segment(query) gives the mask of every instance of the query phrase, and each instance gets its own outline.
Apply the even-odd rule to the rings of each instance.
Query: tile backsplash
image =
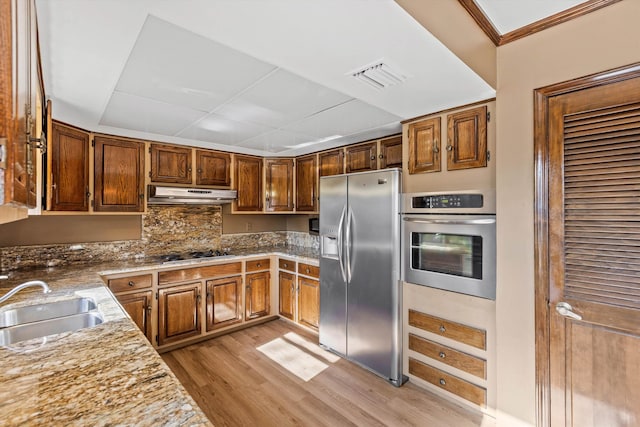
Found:
[[[142,215],[142,239],[119,241],[72,244],[60,244],[4,247],[0,248],[0,272],[25,268],[58,266],[85,263],[107,262],[113,260],[127,260],[140,259],[170,253],[182,253],[190,251],[205,251],[211,249],[243,249],[255,247],[278,246],[299,246],[317,249],[319,245],[318,237],[302,232],[289,232],[285,231],[252,233],[222,234],[222,214],[220,206],[149,206],[146,214]]]

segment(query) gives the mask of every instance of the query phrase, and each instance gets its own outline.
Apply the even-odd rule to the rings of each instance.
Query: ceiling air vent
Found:
[[[390,67],[389,65],[382,62],[377,63],[350,73],[355,78],[379,90],[404,82],[407,78],[406,76]]]

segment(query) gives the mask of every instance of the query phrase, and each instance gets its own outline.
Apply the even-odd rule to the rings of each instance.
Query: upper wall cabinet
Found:
[[[326,176],[336,175],[344,173],[344,150],[341,148],[325,152],[319,154],[319,177]]]
[[[41,83],[38,74],[37,36],[35,18],[35,6],[33,0],[1,0],[0,5],[0,68],[0,172],[1,186],[0,203],[15,206],[36,207],[36,158],[39,142],[38,129],[41,129],[42,115],[38,110],[38,99],[42,103],[43,96]]]
[[[94,159],[94,186],[95,190],[94,203],[94,210],[101,212],[144,212],[144,144],[141,142],[101,136],[97,136],[93,139],[95,144]]]
[[[266,177],[266,191],[265,210],[268,212],[292,212],[294,208],[293,194],[294,168],[294,163],[293,159],[265,159]]]
[[[196,185],[226,186],[230,186],[231,157],[229,153],[219,152],[207,150],[196,150]]]
[[[238,191],[237,198],[233,205],[233,210],[240,212],[258,212],[262,211],[263,190],[262,189],[263,176],[262,167],[263,162],[262,158],[240,155],[235,155],[234,168],[234,188]]]
[[[345,147],[346,169],[346,173],[351,173],[369,171],[377,169],[377,142],[373,142],[349,146]]]
[[[380,140],[379,145],[379,169],[392,168],[402,168],[402,136],[398,135]]]
[[[151,144],[150,148],[151,160],[151,182],[167,183],[192,184],[192,148],[157,144]]]
[[[296,158],[296,202],[295,207],[297,212],[318,212],[318,207],[317,198],[318,184],[317,155],[314,154]]]
[[[52,126],[52,134],[50,138],[50,159],[51,163],[50,180],[50,202],[49,209],[56,211],[88,211],[89,207],[90,191],[89,187],[90,133],[54,122]]]
[[[440,117],[437,117],[409,124],[408,130],[409,158],[408,165],[409,174],[431,172],[437,172],[441,171],[440,148],[441,122]]]
[[[480,107],[451,114],[447,116],[447,170],[455,170],[483,167],[487,167],[487,106]]]

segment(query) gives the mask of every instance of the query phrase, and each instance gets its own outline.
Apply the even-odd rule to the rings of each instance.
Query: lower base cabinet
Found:
[[[241,276],[230,277],[206,281],[206,326],[207,332],[216,329],[228,326],[242,321],[242,280]]]
[[[253,319],[268,315],[270,312],[270,274],[267,270],[263,272],[246,274],[246,291],[245,296],[246,300],[245,305],[245,320]]]
[[[296,290],[295,277],[293,274],[281,271],[279,274],[279,314],[282,316],[291,320],[295,320],[295,302]]]
[[[152,303],[153,293],[150,289],[149,291],[144,291],[126,294],[114,294],[124,309],[144,334],[150,342],[152,342],[151,325],[150,319],[152,311]]]
[[[319,322],[319,267],[299,262],[296,270],[296,262],[284,259],[279,260],[280,271],[278,276],[279,294],[279,315],[311,329],[318,330]]]
[[[158,294],[159,319],[158,320],[158,345],[163,345],[178,341],[187,338],[193,337],[201,334],[200,321],[200,314],[199,304],[201,297],[201,282],[186,284],[159,289]]]
[[[298,277],[298,322],[306,326],[317,330],[319,325],[319,281],[304,277]]]

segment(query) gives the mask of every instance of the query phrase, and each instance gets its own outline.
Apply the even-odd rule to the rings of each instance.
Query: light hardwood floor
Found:
[[[445,426],[495,426],[493,419],[473,410],[451,403],[410,383],[397,388],[356,365],[320,349],[316,336],[283,320],[276,320],[163,354],[164,359],[215,426]]]

